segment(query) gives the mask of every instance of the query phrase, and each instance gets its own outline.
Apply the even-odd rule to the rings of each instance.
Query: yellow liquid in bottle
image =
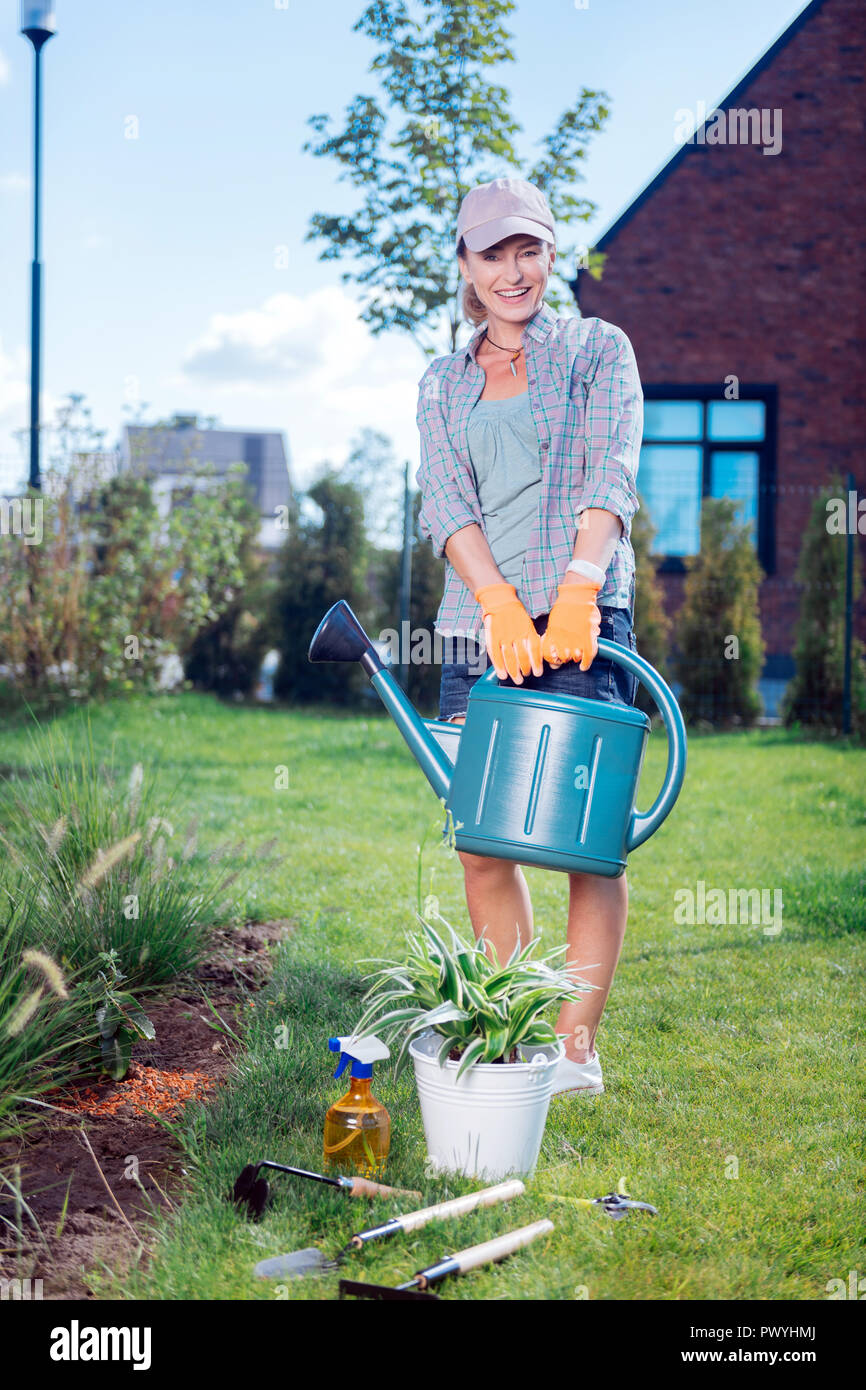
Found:
[[[390,1145],[390,1118],[387,1110],[371,1093],[371,1079],[352,1077],[349,1091],[326,1112],[324,1134],[324,1158],[326,1166],[357,1173],[370,1178],[379,1177],[383,1172]]]

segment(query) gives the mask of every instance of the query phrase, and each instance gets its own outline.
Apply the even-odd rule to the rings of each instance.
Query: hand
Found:
[[[542,657],[556,667],[571,659],[579,661],[582,672],[588,670],[597,653],[601,618],[595,599],[602,585],[590,579],[582,579],[575,583],[560,583],[558,596],[550,612],[547,628],[542,640]]]
[[[540,636],[513,585],[503,582],[485,586],[476,591],[475,596],[482,608],[488,654],[500,680],[509,676],[517,684],[522,684],[523,677],[529,674],[542,675],[543,668]]]

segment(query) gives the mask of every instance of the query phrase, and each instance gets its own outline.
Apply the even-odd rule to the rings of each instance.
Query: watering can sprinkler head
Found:
[[[318,626],[309,647],[308,658],[311,662],[329,661],[350,662],[359,662],[371,677],[384,666],[373,645],[351,608],[344,600],[339,600],[327,613]]]
[[[625,668],[645,686],[660,711],[667,736],[667,765],[661,790],[647,813],[637,811],[635,801],[651,720],[634,706],[498,681],[493,666],[472,685],[465,725],[421,718],[380,657],[349,605],[342,599],[325,614],[312,639],[308,654],[310,661],[359,661],[437,796],[445,802],[455,830],[456,850],[548,868],[617,878],[624,871],[627,854],[653,835],[673,808],[685,777],[686,737],[683,717],[672,691],[654,668],[630,648],[599,637],[598,655]]]

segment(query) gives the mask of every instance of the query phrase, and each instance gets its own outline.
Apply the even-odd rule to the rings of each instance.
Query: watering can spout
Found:
[[[340,600],[328,610],[314,633],[308,652],[309,661],[356,661],[360,663],[403,736],[410,750],[437,796],[447,800],[450,789],[452,765],[401,688],[381,660],[375,647],[350,607],[344,600]]]
[[[359,661],[370,676],[384,667],[369,638],[350,607],[343,599],[330,608],[317,627],[307,654],[310,661]]]

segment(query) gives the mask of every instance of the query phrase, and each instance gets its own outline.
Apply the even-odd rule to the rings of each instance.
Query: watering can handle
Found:
[[[685,772],[687,741],[683,717],[675,697],[667,684],[649,663],[628,648],[604,638],[598,638],[598,653],[620,665],[633,674],[647,689],[658,707],[665,726],[668,744],[667,766],[663,783],[658,795],[649,810],[643,813],[633,809],[627,839],[627,853],[639,846],[655,832],[673,808],[682,786]],[[497,679],[495,669],[491,667],[481,679],[491,684]]]

